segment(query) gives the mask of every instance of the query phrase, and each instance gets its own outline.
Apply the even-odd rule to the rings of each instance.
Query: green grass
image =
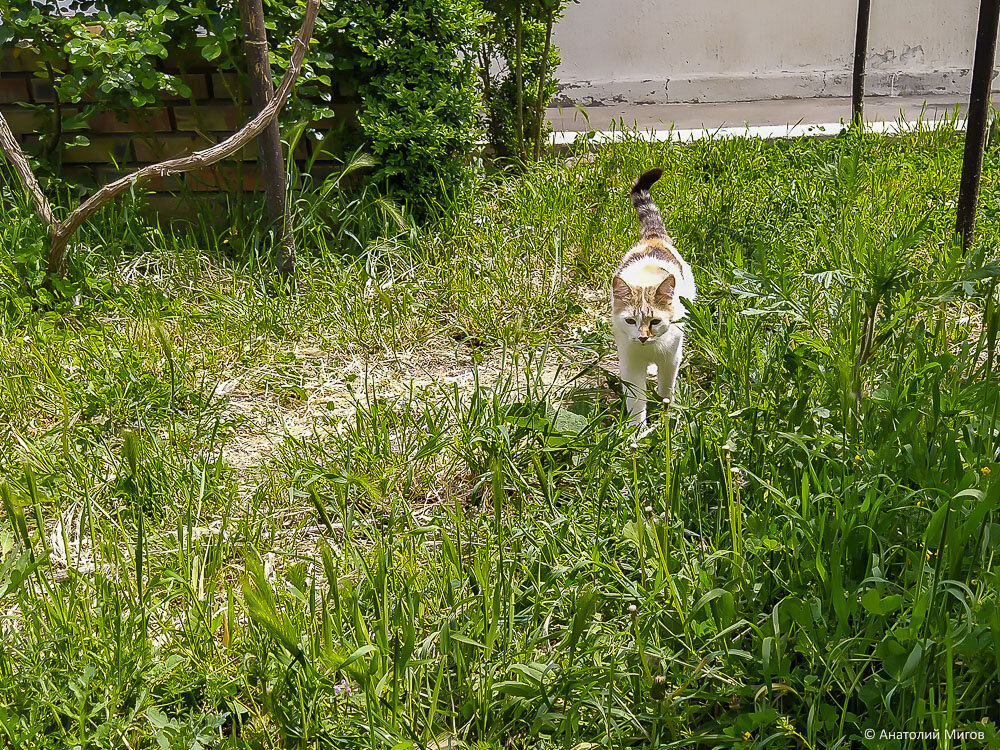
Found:
[[[128,202],[108,209],[78,237],[69,280],[55,297],[37,284],[44,233],[21,195],[2,186],[0,321],[0,747],[317,748],[860,747],[866,729],[877,733],[868,746],[951,747],[961,741],[879,740],[879,732],[975,729],[995,745],[1000,717],[1000,575],[993,564],[1000,528],[996,278],[1000,212],[1000,158],[987,152],[977,242],[964,259],[952,238],[962,137],[945,127],[892,139],[848,133],[824,141],[710,141],[686,146],[626,141],[584,159],[549,158],[521,176],[484,179],[473,194],[434,208],[431,228],[414,229],[391,204],[329,184],[308,191],[296,211],[303,277],[296,293],[277,291],[247,217],[238,215],[229,230],[144,224]],[[637,231],[626,193],[632,178],[655,164],[666,171],[653,193],[699,283],[676,404],[653,412],[654,430],[638,436],[622,420],[606,301],[609,274]]]

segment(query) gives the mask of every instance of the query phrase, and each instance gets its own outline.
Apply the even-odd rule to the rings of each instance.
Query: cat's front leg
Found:
[[[647,364],[644,360],[634,357],[630,358],[627,352],[620,350],[619,355],[625,400],[630,423],[636,425],[644,425],[646,420],[647,403],[646,394]]]
[[[673,399],[675,385],[682,356],[683,336],[677,338],[676,343],[672,346],[663,349],[663,357],[657,364],[657,393],[661,399]]]

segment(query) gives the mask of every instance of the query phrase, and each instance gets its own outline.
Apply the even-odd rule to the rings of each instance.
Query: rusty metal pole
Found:
[[[277,270],[285,281],[294,281],[295,271],[295,245],[290,229],[290,215],[287,203],[285,165],[278,124],[276,119],[258,138],[262,175],[265,182],[266,200],[272,228],[280,228],[274,252]],[[270,66],[262,0],[240,0],[239,6],[244,36],[252,105],[255,112],[262,110],[274,94],[274,89]]]
[[[990,91],[1000,18],[1000,0],[981,0],[970,97],[967,119],[964,155],[959,196],[957,207],[956,232],[960,235],[964,254],[970,247],[973,236],[990,102]]]
[[[863,124],[863,105],[870,16],[871,0],[859,0],[853,69],[852,90],[852,123]]]

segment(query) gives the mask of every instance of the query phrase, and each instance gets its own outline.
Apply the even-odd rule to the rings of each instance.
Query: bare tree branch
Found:
[[[50,233],[56,222],[50,203],[42,191],[32,170],[29,163],[2,114],[0,114],[0,150],[12,166],[30,195],[37,212],[50,228]]]
[[[24,155],[2,115],[0,115],[0,150],[11,163],[31,195],[38,213],[49,226],[50,241],[48,268],[49,274],[61,274],[64,268],[66,244],[75,230],[105,203],[138,183],[155,176],[163,176],[196,170],[215,163],[234,153],[253,140],[268,127],[283,105],[301,68],[308,46],[321,0],[308,0],[301,28],[295,42],[289,65],[274,96],[260,112],[241,129],[225,140],[211,147],[191,154],[144,167],[104,186],[79,205],[62,222],[56,222],[50,205],[41,190]]]

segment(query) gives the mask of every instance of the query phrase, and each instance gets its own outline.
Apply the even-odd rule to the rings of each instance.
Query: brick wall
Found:
[[[60,176],[69,181],[90,186],[103,184],[140,166],[205,148],[229,136],[252,116],[243,76],[221,72],[199,57],[181,53],[165,60],[162,69],[178,76],[192,89],[190,100],[164,93],[156,105],[117,114],[107,113],[93,114],[85,124],[64,133],[64,143],[82,133],[90,144],[67,147],[63,152]],[[38,61],[29,51],[11,50],[0,51],[0,111],[28,154],[37,154],[44,134],[54,125],[54,95],[50,82],[36,75],[40,68]],[[185,200],[193,195],[209,197],[211,193],[260,191],[264,188],[257,167],[257,148],[254,142],[229,159],[200,171],[148,181],[144,186],[155,193],[146,202],[159,212],[181,211]],[[331,151],[339,156],[353,144],[352,129],[356,105],[348,87],[341,87],[334,97],[335,118],[312,124],[323,133],[334,131],[321,153],[312,153],[318,142],[305,138],[300,139],[294,155],[300,167],[313,160],[312,174],[318,181],[333,171],[336,163]],[[63,122],[81,110],[78,106],[62,104]]]

